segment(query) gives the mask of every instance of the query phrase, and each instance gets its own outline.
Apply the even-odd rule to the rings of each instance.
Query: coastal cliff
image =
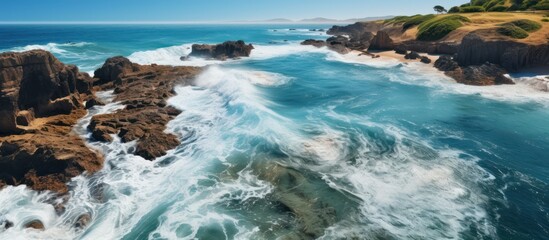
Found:
[[[50,190],[60,193],[66,193],[68,189],[65,184],[69,179],[85,172],[92,173],[101,169],[103,161],[102,156],[86,147],[85,142],[72,132],[72,127],[78,119],[87,114],[82,101],[92,98],[91,77],[85,73],[81,73],[76,66],[63,64],[50,53],[42,50],[34,50],[29,52],[19,53],[4,53],[0,55],[0,186],[24,184],[35,190]]]
[[[165,132],[165,124],[181,112],[167,105],[166,99],[174,95],[174,84],[188,84],[191,79],[200,72],[200,68],[134,64],[124,57],[109,58],[102,67],[95,72],[95,78],[80,72],[76,66],[63,64],[50,53],[42,50],[34,50],[20,53],[4,53],[0,56],[0,187],[23,184],[37,191],[49,190],[61,194],[68,192],[66,184],[70,179],[83,173],[92,174],[100,170],[103,164],[103,155],[88,148],[83,139],[73,132],[73,128],[79,119],[86,115],[86,109],[103,103],[94,97],[95,90],[114,90],[116,96],[114,100],[124,104],[125,108],[112,113],[93,116],[89,127],[93,138],[98,141],[112,141],[111,134],[117,134],[124,142],[137,140],[135,154],[149,160],[164,155],[166,151],[179,145],[178,137]]]
[[[448,14],[443,16],[425,15],[417,15],[409,17],[397,17],[383,21],[361,22],[346,26],[334,26],[326,32],[337,36],[331,38],[346,38],[341,42],[345,49],[337,49],[341,53],[347,53],[354,50],[376,57],[371,51],[395,51],[399,54],[407,55],[410,50],[415,58],[424,59],[415,52],[450,56],[444,58],[440,58],[434,66],[460,83],[474,85],[513,84],[513,81],[505,76],[509,72],[517,72],[527,69],[537,67],[549,69],[549,24],[534,20],[541,20],[543,15],[516,13],[508,13],[497,15],[490,13],[481,14]],[[530,31],[523,38],[515,38],[503,34],[501,29],[511,24],[516,24]],[[366,41],[362,40],[360,36],[368,34],[376,34],[373,38]],[[454,27],[449,30],[445,24],[449,24]],[[316,45],[309,41],[302,44]],[[331,41],[327,40],[328,47]],[[437,40],[424,40],[433,38]]]

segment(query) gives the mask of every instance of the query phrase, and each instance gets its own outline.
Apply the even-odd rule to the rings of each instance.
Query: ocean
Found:
[[[151,25],[0,25],[0,51],[48,50],[65,63],[77,65],[81,70],[92,74],[108,57],[122,55],[136,63],[205,66],[205,71],[189,86],[179,86],[169,103],[184,112],[168,124],[168,130],[179,136],[183,144],[152,162],[131,154],[133,143],[88,143],[105,154],[105,168],[92,177],[78,176],[70,182],[70,197],[64,204],[65,211],[59,216],[53,206],[62,200],[54,200],[49,193],[35,193],[24,186],[7,187],[0,191],[0,221],[7,219],[15,223],[15,227],[0,230],[0,239],[291,239],[309,238],[330,239],[549,239],[549,93],[536,90],[520,77],[515,85],[481,87],[461,85],[423,64],[376,59],[360,61],[326,50],[298,44],[305,39],[325,39],[328,25],[227,24]],[[250,58],[222,61],[194,59],[181,62],[180,57],[188,54],[193,43],[219,43],[228,40],[243,40],[255,45]],[[112,102],[91,110],[74,130],[84,138],[90,137],[85,128],[93,114],[111,112],[124,106]],[[22,223],[29,219],[39,219],[45,224],[46,231],[24,230]],[[81,229],[74,227],[74,222],[83,212],[92,216],[89,226]],[[104,100],[112,99],[112,92],[99,92]]]

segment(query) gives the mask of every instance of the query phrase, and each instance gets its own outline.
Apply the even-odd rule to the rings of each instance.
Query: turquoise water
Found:
[[[89,143],[105,153],[107,161],[105,169],[92,178],[78,177],[71,182],[71,198],[66,204],[66,212],[58,216],[49,202],[49,194],[37,194],[22,187],[9,187],[0,191],[0,220],[7,219],[15,223],[13,228],[0,230],[0,238],[103,239],[275,239],[280,237],[342,239],[549,239],[549,95],[520,82],[513,86],[476,87],[460,85],[421,64],[402,64],[393,61],[373,60],[360,61],[322,49],[298,45],[299,41],[309,38],[325,39],[326,35],[309,29],[329,28],[321,25],[249,25],[10,25],[0,26],[0,49],[18,51],[39,48],[49,50],[64,62],[78,65],[82,71],[92,72],[109,56],[122,55],[142,64],[152,63],[207,66],[205,72],[190,86],[176,88],[177,95],[168,102],[184,111],[167,128],[181,137],[182,145],[152,163],[130,154],[133,145],[116,142],[111,144]],[[223,62],[194,59],[184,63],[178,58],[188,53],[191,43],[216,43],[237,38],[253,43],[256,48],[249,59]],[[22,229],[23,222],[37,218],[45,222],[46,232],[35,232]],[[89,213],[93,219],[86,229],[77,229],[72,225],[81,213]],[[104,107],[93,109],[90,114],[112,111],[123,106],[112,103]],[[88,138],[84,128],[89,116],[74,130]]]

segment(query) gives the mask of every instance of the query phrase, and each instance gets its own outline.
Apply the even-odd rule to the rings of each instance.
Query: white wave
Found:
[[[192,57],[184,61],[180,58],[188,55],[191,53],[191,48],[192,44],[184,44],[182,45],[169,47],[146,51],[141,51],[135,52],[128,56],[128,59],[135,63],[144,64],[158,64],[162,65],[183,66],[204,66],[214,64],[218,64],[222,62],[218,60],[207,60],[200,58],[196,58]]]
[[[325,31],[317,31],[321,29],[293,29],[287,28],[285,29],[269,29],[270,34],[275,35],[290,35],[309,36],[328,36],[327,32],[326,34],[326,29],[322,29]]]
[[[34,44],[36,45],[29,45],[21,47],[16,47],[9,49],[5,50],[7,51],[22,52],[32,50],[38,50],[36,49],[44,50],[57,54],[63,55],[68,53],[68,50],[63,48],[77,47],[81,47],[89,45],[91,45],[94,43],[84,42],[78,42],[74,43],[66,43],[62,44],[58,43],[50,43],[43,45]]]

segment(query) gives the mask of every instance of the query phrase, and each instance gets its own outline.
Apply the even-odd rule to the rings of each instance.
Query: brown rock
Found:
[[[41,230],[45,230],[45,228],[43,224],[40,220],[34,220],[30,222],[29,222],[24,225],[25,228],[31,228]]]
[[[190,80],[200,72],[200,68],[192,67],[176,67],[156,65],[145,66],[129,63],[139,71],[125,72],[115,80],[120,82],[116,87],[125,90],[117,92],[114,101],[121,101],[127,108],[109,114],[97,115],[93,117],[88,128],[96,140],[103,141],[111,141],[104,133],[117,133],[123,142],[127,142],[137,140],[137,144],[135,154],[149,160],[156,158],[165,154],[167,150],[174,148],[179,145],[178,138],[174,135],[165,132],[166,124],[181,112],[167,105],[166,100],[175,94],[174,89],[175,84],[189,84]],[[112,87],[112,83],[108,82],[98,87],[106,89]],[[124,59],[119,61],[127,63]],[[110,66],[106,63],[105,67]]]
[[[385,31],[378,31],[376,35],[371,41],[368,49],[371,50],[393,50],[395,46],[392,39],[390,37]]]
[[[40,49],[21,53],[6,53],[0,54],[0,186],[24,184],[37,191],[49,190],[59,193],[66,193],[69,188],[64,184],[72,178],[86,171],[92,173],[100,169],[103,161],[101,156],[87,148],[82,139],[72,133],[72,129],[77,120],[86,114],[82,105],[81,96],[92,92],[90,86],[92,81],[87,74],[80,73],[77,67],[62,64],[51,54]]]
[[[89,88],[85,89],[91,80],[86,74],[79,73],[78,68],[71,65],[64,65],[54,57],[51,53],[41,50],[33,50],[21,53],[4,53],[0,54],[0,134],[5,134],[20,133],[21,129],[17,127],[16,118],[18,112],[24,110],[33,109],[36,116],[40,117],[56,115],[60,113],[67,114],[80,103],[72,100],[68,101],[64,99],[78,99],[79,89],[89,92]]]
[[[89,223],[91,220],[91,215],[87,213],[80,215],[77,219],[74,225],[74,227],[78,229],[82,229],[86,227]]]

